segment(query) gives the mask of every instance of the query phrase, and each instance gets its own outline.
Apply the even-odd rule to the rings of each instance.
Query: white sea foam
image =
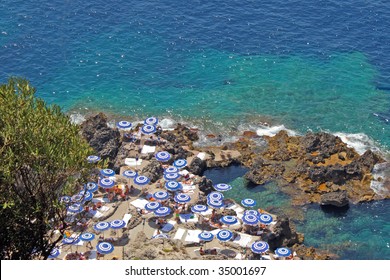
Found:
[[[370,187],[379,195],[385,196],[390,194],[390,163],[388,162],[383,162],[385,163],[376,164],[373,169],[372,173],[373,177]]]
[[[357,153],[361,155],[368,150],[369,150],[380,153],[382,152],[372,139],[369,138],[366,134],[362,133],[351,134],[339,132],[338,133],[334,133],[334,135],[340,137],[343,142],[347,144],[348,147],[353,148],[355,149]]]
[[[270,126],[261,125],[261,126],[256,129],[256,131],[257,135],[262,136],[268,136],[272,137],[276,135],[278,133],[283,130],[287,131],[288,135],[291,136],[296,136],[297,134],[295,131],[287,129],[284,125]]]
[[[177,123],[173,120],[168,118],[165,118],[161,120],[160,119],[159,124],[163,130],[173,130],[176,126]]]
[[[70,115],[70,119],[72,123],[76,124],[80,124],[85,121],[85,119],[84,115],[83,115],[79,113],[74,113]]]

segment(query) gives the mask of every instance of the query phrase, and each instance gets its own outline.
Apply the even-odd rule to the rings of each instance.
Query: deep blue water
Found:
[[[360,147],[377,145],[385,152],[390,146],[390,35],[390,2],[373,0],[323,1],[266,0],[260,1],[152,1],[96,1],[64,0],[39,1],[1,0],[0,5],[0,82],[5,82],[12,75],[27,77],[37,89],[37,94],[48,102],[59,104],[67,113],[85,113],[102,111],[127,120],[133,120],[152,115],[199,123],[208,129],[228,132],[233,128],[259,128],[260,120],[267,120],[274,126],[283,126],[299,133],[323,130],[343,135]],[[269,199],[268,203],[275,203],[280,207],[288,205],[288,199],[269,189],[260,187],[251,191],[255,193],[267,192],[284,199]],[[379,207],[375,211],[390,211]]]

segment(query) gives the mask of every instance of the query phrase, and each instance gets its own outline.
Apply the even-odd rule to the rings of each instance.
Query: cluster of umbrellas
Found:
[[[72,196],[64,196],[60,197],[60,202],[66,204],[67,206],[67,210],[69,214],[76,214],[82,212],[84,209],[83,205],[84,203],[92,200],[93,198],[93,193],[97,191],[98,190],[98,186],[97,184],[92,182],[88,182],[88,183],[84,185],[83,190],[80,191],[76,193]]]

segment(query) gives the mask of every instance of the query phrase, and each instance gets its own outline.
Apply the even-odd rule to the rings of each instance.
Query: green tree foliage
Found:
[[[78,126],[71,123],[69,118],[63,114],[58,106],[49,106],[42,100],[35,96],[35,89],[25,80],[18,78],[11,78],[8,83],[0,85],[0,227],[0,253],[1,259],[24,259],[47,258],[50,252],[61,239],[66,226],[66,207],[59,202],[59,197],[64,194],[72,194],[85,174],[89,171],[89,166],[85,158],[93,152],[88,144],[80,137]],[[59,229],[59,234],[54,234],[54,229]]]

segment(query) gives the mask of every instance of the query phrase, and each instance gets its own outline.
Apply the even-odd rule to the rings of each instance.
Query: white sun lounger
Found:
[[[98,197],[100,198],[92,198],[92,203],[97,203],[99,202],[104,203],[108,203],[110,202],[108,198]]]
[[[107,212],[110,208],[106,206],[101,206],[103,207],[100,207],[99,211],[102,212]]]
[[[171,231],[174,227],[174,226],[176,223],[176,221],[172,220],[170,221],[166,224],[164,226],[161,230],[161,231],[166,232],[167,232]]]
[[[196,223],[198,220],[197,216],[193,214],[180,214],[179,217],[181,222],[184,223],[191,222]],[[189,218],[192,216],[193,216],[193,218]]]
[[[211,215],[213,210],[210,208],[208,210],[200,213],[201,214],[204,216],[209,215]]]
[[[131,214],[125,214],[123,218],[124,223],[125,221],[126,227],[128,223],[132,216]]]
[[[176,239],[181,240],[186,230],[182,228],[178,228],[175,235],[173,239]]]
[[[142,149],[141,154],[154,153],[156,149],[156,148],[157,147],[153,146],[144,145]]]
[[[242,247],[247,247],[248,245],[251,241],[252,240],[252,236],[251,235],[243,234],[239,234],[234,240],[233,242],[241,246]]]
[[[197,236],[203,231],[199,230],[187,230],[187,234],[185,238],[185,242],[194,243],[199,243],[200,241],[199,237]]]
[[[192,185],[182,184],[183,190],[195,190],[196,188],[196,187]]]
[[[137,199],[131,202],[132,205],[137,208],[145,209],[145,206],[149,201],[143,198],[138,198],[140,199]]]
[[[138,159],[138,160],[137,162],[135,158],[126,158],[125,160],[125,164],[129,166],[134,166],[141,165],[142,163],[142,159]]]
[[[100,212],[96,210],[90,210],[89,212],[92,217],[96,219],[97,219],[103,216],[104,215]]]

